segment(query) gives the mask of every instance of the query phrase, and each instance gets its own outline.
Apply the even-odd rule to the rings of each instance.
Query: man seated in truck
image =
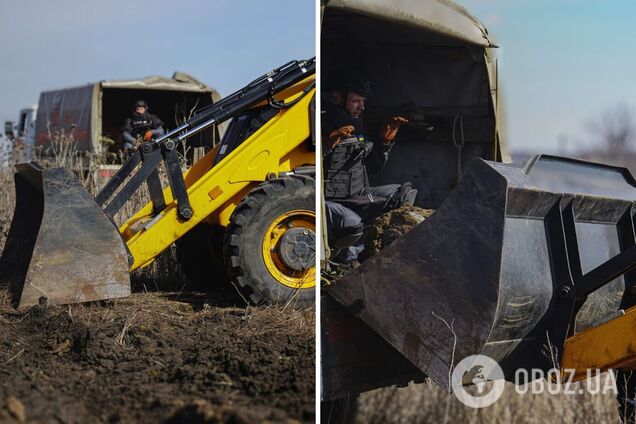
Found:
[[[128,118],[124,121],[123,132],[122,136],[124,141],[123,145],[124,151],[128,153],[134,150],[140,141],[150,141],[155,138],[164,134],[163,123],[156,115],[148,113],[148,104],[143,100],[139,100],[134,103],[132,117]]]
[[[404,204],[413,204],[418,190],[411,189],[411,183],[370,186],[367,174],[378,172],[386,163],[399,128],[408,122],[404,117],[398,116],[392,117],[382,126],[378,139],[373,142],[368,140],[365,133],[363,117],[367,97],[371,94],[370,83],[362,74],[355,70],[343,69],[336,72],[324,82],[328,91],[323,95],[322,107],[323,161],[325,206],[328,234],[331,247],[340,251],[334,260],[347,263],[357,260],[359,255],[365,249],[362,239],[362,227],[384,212],[397,208]]]

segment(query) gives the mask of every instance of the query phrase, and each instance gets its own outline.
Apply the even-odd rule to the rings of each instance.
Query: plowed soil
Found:
[[[19,313],[9,306],[7,293],[0,290],[0,422],[70,423],[125,422],[197,422],[201,423],[314,422],[314,311],[280,307],[247,307],[203,295],[159,292],[135,294],[127,299],[82,305],[37,307]]]

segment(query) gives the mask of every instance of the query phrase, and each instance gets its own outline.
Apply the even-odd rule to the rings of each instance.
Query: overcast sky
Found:
[[[158,75],[170,77],[175,70],[183,71],[227,94],[273,68],[289,60],[315,56],[315,0],[276,0],[272,1],[238,0],[137,1],[129,0],[92,1],[86,0],[0,0],[0,121],[16,120],[19,109],[37,103],[41,91],[94,82],[104,79],[124,79]]]
[[[567,138],[567,150],[577,149],[581,144],[589,143],[590,137],[586,132],[587,123],[623,101],[634,110],[636,106],[636,0],[457,0],[484,23],[502,47],[499,56],[502,60],[501,75],[503,80],[508,113],[509,141],[513,149],[529,149],[558,152],[558,138]]]

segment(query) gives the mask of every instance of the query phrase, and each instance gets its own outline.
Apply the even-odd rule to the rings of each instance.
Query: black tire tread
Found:
[[[257,211],[270,199],[283,192],[296,190],[305,187],[315,190],[315,180],[311,177],[299,175],[291,175],[285,177],[273,179],[260,184],[248,193],[234,211],[230,219],[230,223],[226,229],[224,241],[224,255],[228,273],[238,285],[238,289],[246,299],[255,304],[268,303],[272,300],[266,295],[269,291],[265,283],[261,280],[248,277],[242,265],[241,255],[242,249],[242,238],[243,228],[258,218]],[[254,254],[253,250],[246,249],[245,254]],[[256,252],[260,256],[260,251]]]

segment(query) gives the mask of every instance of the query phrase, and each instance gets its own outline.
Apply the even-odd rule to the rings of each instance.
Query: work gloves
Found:
[[[354,126],[348,125],[349,126],[344,126],[333,131],[329,134],[327,142],[328,146],[330,150],[332,149],[344,139],[351,137],[354,130]]]
[[[154,134],[154,131],[152,130],[148,130],[144,135],[143,140],[146,142],[151,141]]]
[[[401,116],[394,116],[387,121],[381,128],[380,135],[382,142],[386,144],[391,144],[396,136],[399,128],[404,124],[408,123],[408,119]],[[328,137],[327,143],[330,150],[336,146],[344,139],[351,137],[354,130],[354,126],[348,125],[339,128],[331,132]]]
[[[391,144],[396,136],[399,128],[404,124],[409,123],[407,119],[401,116],[394,116],[387,121],[381,128],[380,134],[382,141],[386,144]]]

